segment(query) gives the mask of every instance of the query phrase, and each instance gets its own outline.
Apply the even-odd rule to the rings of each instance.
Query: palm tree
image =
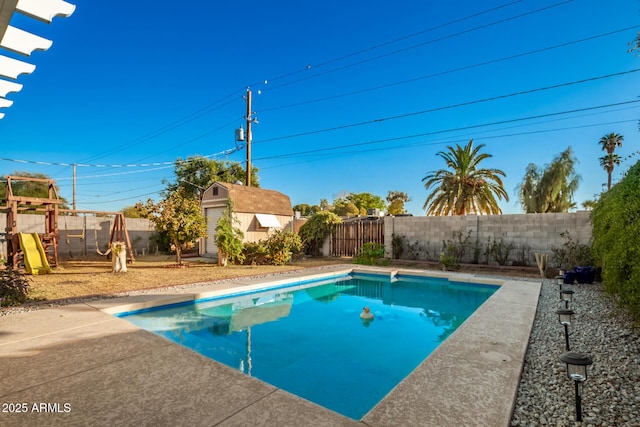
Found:
[[[423,206],[428,215],[498,214],[502,213],[495,198],[508,200],[508,195],[503,186],[502,177],[507,176],[502,170],[478,168],[480,162],[493,156],[478,152],[483,148],[484,144],[473,147],[473,139],[464,148],[457,144],[455,148],[448,146],[448,152],[438,151],[437,155],[444,159],[448,168],[430,172],[422,179],[426,190],[432,189]]]
[[[601,148],[609,154],[612,154],[617,147],[621,147],[624,139],[623,135],[618,134],[614,133],[610,133],[602,137],[599,142],[601,146]]]
[[[619,166],[621,162],[621,159],[619,155],[614,153],[611,153],[599,158],[600,164],[605,170],[608,174],[607,189],[609,190],[611,187],[611,181],[612,173],[614,169],[614,166]]]

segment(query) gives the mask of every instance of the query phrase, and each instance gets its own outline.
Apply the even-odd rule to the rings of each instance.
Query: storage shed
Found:
[[[255,242],[266,239],[271,231],[280,229],[292,231],[293,211],[290,199],[288,196],[277,191],[254,187],[248,187],[243,185],[220,182],[216,182],[204,192],[202,200],[202,207],[207,223],[207,237],[201,241],[199,251],[202,256],[217,258],[218,251],[214,238],[217,224],[228,204],[229,198],[233,202],[234,216],[238,223],[234,225],[244,233],[244,242]]]

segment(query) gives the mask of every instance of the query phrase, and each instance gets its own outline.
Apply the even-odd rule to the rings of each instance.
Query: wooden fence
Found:
[[[352,220],[338,225],[332,235],[331,242],[331,256],[355,256],[362,245],[370,242],[384,244],[384,218],[361,218],[363,219]]]

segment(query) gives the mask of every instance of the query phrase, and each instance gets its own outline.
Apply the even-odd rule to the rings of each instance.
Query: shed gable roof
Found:
[[[233,202],[235,212],[250,213],[259,213],[290,216],[294,215],[290,199],[287,195],[274,190],[270,190],[256,187],[249,187],[242,185],[220,182],[216,182],[211,187],[218,186],[227,190],[229,196]]]

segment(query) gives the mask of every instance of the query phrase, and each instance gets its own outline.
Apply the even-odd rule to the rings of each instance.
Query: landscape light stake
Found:
[[[587,355],[575,352],[568,352],[560,357],[560,360],[566,364],[568,378],[573,380],[575,385],[575,395],[576,417],[576,422],[582,422],[581,396],[580,393],[580,383],[586,381],[587,377],[587,367],[593,363],[592,359]]]
[[[560,292],[564,283],[564,277],[563,275],[559,275],[555,277],[556,283],[559,287]]]
[[[559,321],[564,327],[565,337],[566,351],[570,351],[568,327],[571,323],[573,319],[574,311],[566,309],[561,309],[556,311],[559,317]]]
[[[575,291],[569,290],[561,290],[560,293],[560,299],[565,302],[565,309],[569,309],[569,304],[572,300],[574,292]]]

